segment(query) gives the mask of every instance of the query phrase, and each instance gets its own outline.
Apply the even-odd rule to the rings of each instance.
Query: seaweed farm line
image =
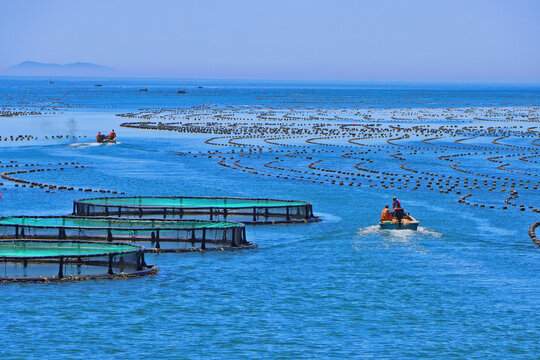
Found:
[[[455,200],[466,205],[506,210],[511,207],[524,211],[538,211],[529,194],[534,194],[540,182],[536,173],[539,155],[540,129],[535,125],[540,121],[538,108],[522,109],[456,109],[440,111],[355,111],[335,110],[294,112],[290,111],[264,110],[247,113],[242,111],[220,110],[198,112],[187,110],[168,111],[163,109],[118,115],[144,121],[123,122],[122,127],[202,136],[211,150],[194,152],[178,152],[180,156],[197,158],[202,156],[213,159],[217,165],[248,174],[332,185],[378,187],[384,189],[437,191],[441,193],[459,195]],[[2,172],[2,178],[18,186],[38,187],[47,191],[56,190],[93,192],[118,194],[114,190],[43,183],[26,178],[25,174],[37,172],[65,170],[69,165],[57,168],[52,164],[18,164],[13,160],[0,166],[14,170]],[[428,172],[415,164],[426,162],[434,164]],[[384,157],[384,169],[374,162],[376,157]],[[322,159],[323,154],[330,156],[330,160]],[[74,168],[85,168],[78,162]],[[148,121],[152,119],[169,121]],[[487,173],[491,168],[496,172]]]
[[[0,328],[7,337],[0,354],[7,358],[23,357],[30,344],[33,351],[51,357],[58,353],[94,357],[97,349],[111,357],[188,358],[214,357],[219,358],[532,358],[539,353],[540,251],[538,239],[540,215],[540,96],[537,88],[420,90],[278,87],[259,87],[198,84],[177,86],[171,83],[101,81],[98,88],[89,80],[48,82],[1,80],[6,86],[0,89],[0,213],[6,223],[5,237],[12,238],[14,219],[25,215],[24,236],[57,235],[60,230],[40,228],[38,222],[82,211],[101,216],[171,219],[184,207],[207,206],[213,210],[198,214],[200,220],[224,220],[220,200],[177,200],[235,198],[301,200],[287,205],[303,211],[297,224],[245,226],[245,239],[259,246],[248,251],[220,251],[173,254],[145,253],[145,262],[160,267],[157,275],[121,281],[94,281],[54,284],[1,284],[0,289],[6,310]],[[418,231],[378,229],[381,211],[394,195],[419,223]],[[94,144],[96,133],[115,129],[117,144]],[[248,208],[242,216],[255,221],[275,219]],[[111,231],[114,240],[126,240],[129,234]],[[276,202],[275,216],[291,216]],[[231,234],[216,233],[212,240],[232,239]],[[10,269],[17,274],[32,270],[18,265]],[[111,197],[93,204],[79,199]],[[135,274],[139,264],[134,256],[129,263]],[[103,257],[99,263],[106,272],[109,258]],[[105,239],[108,233],[83,230]],[[114,274],[123,274],[118,262],[114,262]],[[53,276],[59,267],[45,263]],[[150,233],[140,232],[139,236],[152,241]],[[77,277],[77,264],[71,263],[72,274]],[[76,229],[66,229],[68,236],[75,236]],[[93,270],[86,262],[82,272]]]
[[[178,154],[182,156],[205,156],[214,160],[218,165],[250,174],[316,183],[346,186],[363,186],[402,190],[435,190],[442,194],[464,195],[455,198],[464,205],[506,210],[510,207],[538,212],[533,195],[540,181],[536,172],[540,150],[540,129],[536,126],[540,121],[539,109],[534,108],[524,109],[458,109],[439,111],[422,110],[418,111],[310,111],[296,112],[271,110],[249,113],[229,111],[217,111],[198,114],[162,110],[120,115],[145,121],[124,122],[122,126],[136,129],[208,135],[206,142],[219,150]],[[415,164],[426,162],[433,163],[428,171]],[[334,158],[330,161],[322,158],[322,154],[329,154]],[[381,160],[374,160],[383,156],[384,167],[380,166]]]

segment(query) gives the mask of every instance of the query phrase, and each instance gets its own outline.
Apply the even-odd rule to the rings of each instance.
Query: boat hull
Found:
[[[380,224],[380,228],[386,230],[412,230],[416,231],[420,223],[416,220],[411,220],[413,221],[408,221],[401,224],[401,228],[397,222],[385,221],[381,221]]]

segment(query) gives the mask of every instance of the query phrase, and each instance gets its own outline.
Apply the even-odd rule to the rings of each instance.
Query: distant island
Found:
[[[5,75],[24,76],[79,76],[100,77],[121,76],[122,72],[114,68],[90,63],[80,62],[65,64],[43,63],[31,61],[24,61],[19,64],[9,67],[3,72]]]

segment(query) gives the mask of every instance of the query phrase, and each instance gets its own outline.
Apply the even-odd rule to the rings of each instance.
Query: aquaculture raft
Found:
[[[0,282],[27,282],[72,281],[96,279],[109,279],[153,275],[160,270],[156,267],[145,263],[143,247],[137,245],[120,242],[103,242],[21,239],[15,240],[0,240]]]
[[[0,218],[0,238],[9,239],[25,238],[54,239],[65,240],[69,239],[103,241],[129,241],[145,246],[147,252],[177,252],[215,250],[250,249],[257,246],[246,241],[244,225],[237,223],[190,220],[122,219],[99,217],[47,216],[38,217],[20,216]]]
[[[102,216],[177,219],[188,218],[192,219],[225,221],[230,220],[237,221],[247,224],[302,223],[320,221],[320,218],[313,215],[312,202],[249,198],[221,197],[105,197],[101,198],[85,199],[74,201],[73,214],[80,216]]]

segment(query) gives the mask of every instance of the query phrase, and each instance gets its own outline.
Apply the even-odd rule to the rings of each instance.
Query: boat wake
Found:
[[[410,230],[386,230],[380,229],[380,225],[372,225],[367,227],[361,228],[357,230],[356,235],[360,236],[367,235],[392,236],[397,236],[399,237],[403,235],[405,236],[409,236],[417,234],[418,235],[426,235],[436,237],[441,237],[442,234],[424,227],[418,227],[418,231]]]
[[[378,246],[387,247],[394,243],[395,244],[399,243],[406,244],[410,243],[415,236],[416,231],[410,230],[384,230],[380,229],[379,225],[374,225],[358,229],[355,235],[355,248],[359,249],[367,245],[370,247],[373,246],[380,247]]]
[[[418,236],[418,231],[410,230],[378,230],[380,231],[383,238],[388,241],[393,242],[397,242],[408,243],[412,240]]]
[[[364,251],[367,249],[389,249],[397,247],[400,248],[406,248],[417,253],[426,254],[430,251],[424,249],[421,243],[422,238],[429,237],[439,237],[442,235],[426,228],[419,227],[417,231],[411,230],[386,230],[380,229],[379,225],[374,225],[358,229],[353,239],[352,245],[355,250],[360,251]]]
[[[379,226],[380,225],[373,225],[363,228],[361,228],[357,230],[356,235],[360,236],[367,235],[374,235],[381,234],[382,232]]]
[[[372,225],[370,226],[358,229],[355,235],[355,241],[359,247],[359,243],[376,243],[380,245],[387,246],[391,244],[407,244],[411,245],[422,239],[427,237],[438,238],[442,236],[442,234],[432,230],[419,226],[417,231],[411,230],[386,230],[380,229],[379,225]]]
[[[94,143],[73,143],[66,145],[70,147],[80,148],[84,148],[98,146],[102,144]]]
[[[111,146],[119,144],[121,144],[120,142],[112,143],[99,143],[93,142],[91,143],[72,143],[67,145],[67,146],[77,148],[84,148],[100,146]]]
[[[419,225],[417,232],[421,234],[425,234],[426,235],[436,237],[441,237],[442,235],[442,233],[437,232],[433,230],[427,229],[429,228],[421,227]]]

